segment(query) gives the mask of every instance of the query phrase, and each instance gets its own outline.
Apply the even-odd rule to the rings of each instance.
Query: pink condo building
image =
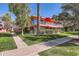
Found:
[[[48,18],[40,17],[40,32],[43,34],[49,34],[58,33],[62,31],[63,26],[60,22],[60,21],[47,17]],[[31,27],[30,28],[32,29],[30,29],[33,34],[37,34],[36,33],[37,28],[36,30],[37,24],[37,16],[31,16]]]

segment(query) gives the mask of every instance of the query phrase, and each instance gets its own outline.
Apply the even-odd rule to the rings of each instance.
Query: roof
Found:
[[[63,28],[63,25],[58,26],[54,26],[46,25],[40,24],[40,27],[49,28]],[[32,28],[37,26],[38,25],[34,25],[30,27],[32,27]]]
[[[45,21],[48,22],[60,22],[58,20],[52,19],[48,17],[49,18],[45,18]]]
[[[37,20],[37,16],[31,16],[31,20],[35,19],[36,20]],[[40,16],[40,19],[43,20],[44,20],[44,18]]]
[[[45,17],[40,17],[40,21],[41,20],[48,22],[59,22],[59,21],[48,17],[44,18]],[[37,16],[31,16],[31,20],[34,20],[32,19],[37,20]]]

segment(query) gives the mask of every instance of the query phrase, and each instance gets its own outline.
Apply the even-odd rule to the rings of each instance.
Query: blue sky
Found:
[[[60,3],[41,3],[40,6],[40,16],[47,17],[53,17],[51,16],[56,15],[62,12],[61,6],[63,5]],[[0,3],[0,16],[1,16],[6,13],[9,12],[8,4],[4,3]],[[31,10],[30,16],[31,15],[35,15],[36,17],[37,13],[37,4],[35,3],[30,3],[29,6]],[[12,18],[15,19],[16,18],[12,13]]]

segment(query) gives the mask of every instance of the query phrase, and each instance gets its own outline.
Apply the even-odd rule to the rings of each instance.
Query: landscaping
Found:
[[[39,55],[44,56],[78,56],[79,55],[79,38],[77,42],[78,44],[75,44],[74,40],[67,43],[62,44],[55,47],[47,50],[39,53]],[[73,42],[73,43],[72,44],[72,42]]]
[[[17,48],[14,40],[13,39],[11,34],[9,33],[0,33],[0,52],[3,51],[9,50]]]
[[[79,32],[64,32],[60,34],[63,35],[68,36],[79,35]]]
[[[65,35],[56,34],[48,35],[42,35],[36,36],[38,35],[33,35],[25,34],[24,36],[20,35],[19,35],[23,40],[26,44],[30,45],[38,43],[44,42],[52,40],[59,38],[62,38],[67,36]]]
[[[79,35],[79,32],[65,32],[62,34],[73,35]]]
[[[42,3],[44,4],[40,3],[35,3],[37,4],[33,3],[32,4],[30,3],[8,3],[4,4],[4,3],[2,4],[1,2],[0,7],[1,5],[0,9],[1,13],[0,14],[0,55],[5,56],[5,55],[9,56],[7,55],[13,56],[11,55],[16,56],[22,56],[20,55],[24,56],[28,55],[33,56],[37,56],[39,54],[41,56],[78,56],[79,54],[79,4],[77,3],[78,4],[70,3],[62,3],[56,4],[58,3],[54,4],[54,3],[49,4],[48,2],[48,4]],[[11,50],[12,51],[7,51],[7,50]],[[12,50],[13,49],[15,50]]]

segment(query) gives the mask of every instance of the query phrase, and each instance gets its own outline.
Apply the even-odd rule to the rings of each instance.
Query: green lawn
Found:
[[[79,32],[63,32],[65,33],[61,33],[64,35],[79,35]]]
[[[39,55],[44,56],[79,56],[79,45],[72,43],[68,42],[70,43],[66,43],[52,48],[45,51],[39,53]]]
[[[53,40],[59,38],[66,37],[66,35],[52,34],[54,35],[42,35],[38,36],[34,35],[29,35],[27,34],[23,36],[19,35],[23,40],[23,41],[29,45],[36,44],[36,43],[45,42],[51,40]]]
[[[15,43],[10,33],[0,33],[0,53],[2,51],[9,50],[17,48]]]

